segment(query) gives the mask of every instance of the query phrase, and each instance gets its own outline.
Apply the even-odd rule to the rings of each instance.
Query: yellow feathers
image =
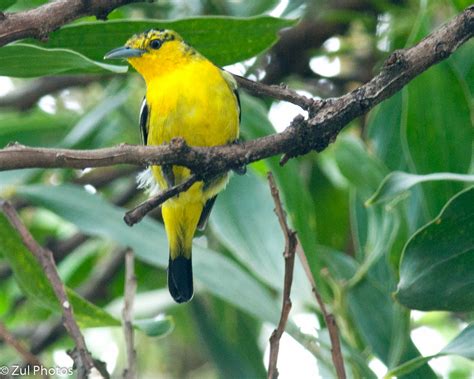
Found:
[[[238,138],[239,116],[240,112],[235,83],[231,75],[221,70],[185,43],[176,32],[168,30],[151,30],[130,38],[124,47],[111,51],[105,58],[126,58],[145,80],[147,89],[140,120],[144,143],[150,145],[158,145],[169,142],[176,137],[181,137],[191,146],[207,146],[220,145],[233,142]],[[192,240],[197,226],[204,226],[217,194],[227,183],[227,174],[209,183],[197,182],[186,192],[166,201],[161,208],[168,238],[170,255],[168,274],[168,282],[170,293],[177,302],[189,301],[193,294],[191,256]],[[188,168],[176,166],[171,167],[153,166],[151,171],[161,190],[180,183],[191,174]]]

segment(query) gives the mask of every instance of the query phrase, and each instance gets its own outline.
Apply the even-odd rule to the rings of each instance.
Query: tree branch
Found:
[[[0,339],[1,339],[16,350],[25,362],[31,365],[40,367],[43,366],[42,364],[36,356],[26,348],[22,342],[16,339],[14,335],[6,328],[4,324],[0,322]]]
[[[124,371],[123,379],[137,379],[136,366],[136,352],[134,344],[133,314],[133,306],[136,288],[137,285],[134,268],[134,256],[132,250],[128,249],[125,255],[125,289],[124,304],[122,313],[124,334],[125,338],[127,355],[127,367]]]
[[[292,125],[282,132],[240,144],[210,147],[189,147],[181,139],[175,139],[169,145],[157,146],[137,146],[123,145],[111,148],[92,150],[77,150],[34,148],[16,145],[0,150],[0,170],[37,167],[38,168],[81,168],[107,166],[124,163],[140,165],[162,164],[175,164],[188,167],[203,180],[216,176],[231,169],[236,169],[249,163],[275,155],[284,154],[289,158],[305,154],[313,150],[322,151],[333,141],[344,126],[354,119],[366,113],[376,105],[398,91],[411,80],[433,65],[445,59],[474,35],[474,6],[471,6],[411,48],[395,51],[387,60],[380,73],[363,86],[343,96],[323,101],[312,110],[307,120],[300,116],[293,121]],[[276,97],[277,86],[269,88],[262,84],[251,84]],[[286,88],[282,88],[279,95],[287,100],[295,102],[294,95],[284,94]]]
[[[78,360],[77,364],[78,370],[84,370],[84,378],[95,366],[91,356],[87,349],[84,338],[74,318],[72,306],[68,299],[64,286],[60,278],[56,268],[53,256],[50,250],[42,248],[35,240],[21,221],[15,209],[7,202],[0,202],[0,208],[12,226],[19,234],[24,244],[40,263],[46,275],[52,286],[54,292],[59,302],[63,315],[63,321],[66,328],[71,337],[74,341],[78,352]]]
[[[267,96],[275,98],[275,99],[287,101],[296,104],[305,110],[310,111],[317,106],[321,102],[306,97],[299,94],[293,90],[288,88],[284,85],[267,85],[253,81],[239,75],[233,74],[234,77],[240,87],[244,88],[253,95],[260,96]]]
[[[339,337],[339,331],[334,316],[328,312],[326,307],[318,290],[304,251],[299,243],[296,250],[303,268],[312,288],[312,291],[323,315],[329,333],[331,344],[331,353],[334,366],[335,367],[338,379],[345,379],[346,375]]]
[[[88,16],[95,16],[99,19],[105,20],[110,12],[116,8],[130,3],[144,1],[142,0],[57,0],[33,9],[17,13],[4,13],[0,12],[0,46],[20,39],[29,38],[35,38],[43,41],[47,39],[49,34],[66,24],[81,17]]]
[[[124,220],[127,225],[132,226],[142,220],[144,216],[170,198],[180,193],[188,190],[192,185],[198,181],[198,177],[195,175],[190,175],[185,181],[180,184],[167,189],[163,191],[157,195],[147,200],[125,214]]]
[[[290,297],[293,278],[295,256],[295,252],[297,244],[296,232],[289,228],[286,219],[286,214],[283,208],[278,190],[271,171],[267,175],[271,192],[275,206],[274,210],[276,214],[285,238],[285,247],[283,255],[285,260],[285,269],[284,280],[283,299],[280,319],[277,327],[272,334],[270,338],[270,354],[268,370],[268,379],[274,379],[278,378],[277,362],[278,358],[280,340],[284,332],[292,305]]]

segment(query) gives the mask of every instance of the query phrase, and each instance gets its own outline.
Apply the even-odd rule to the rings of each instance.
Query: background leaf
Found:
[[[50,49],[28,44],[18,43],[2,47],[0,50],[0,75],[15,77],[32,77],[57,74],[84,73],[95,73],[99,72],[124,73],[129,69],[125,66],[118,66],[95,61],[92,60],[74,50],[66,48],[60,48]]]
[[[39,263],[33,255],[24,246],[17,232],[10,224],[8,220],[2,213],[0,217],[0,254],[8,262],[14,273],[16,280],[29,299],[39,305],[59,314],[62,312],[56,296],[50,283]],[[121,326],[121,321],[113,317],[105,311],[86,300],[70,288],[66,288],[66,292],[74,310],[74,316],[81,327],[89,328],[90,327]],[[173,328],[173,320],[168,317],[163,319],[143,320],[135,320],[133,325],[143,332],[150,336],[163,336],[169,333]]]
[[[447,355],[458,355],[468,359],[474,360],[474,348],[472,342],[474,335],[474,324],[470,324],[446,346],[438,353],[430,356],[416,358],[391,370],[386,374],[386,378],[403,375],[409,373],[432,359]]]
[[[78,52],[96,61],[102,61],[104,55],[113,48],[121,46],[133,35],[152,28],[168,28],[177,31],[192,46],[217,65],[222,66],[248,59],[268,48],[277,41],[277,32],[282,28],[292,26],[295,21],[275,18],[267,16],[261,16],[252,18],[243,19],[228,17],[199,17],[173,21],[161,20],[124,21],[120,20],[113,20],[106,23],[100,22],[83,23],[64,27],[57,31],[50,34],[49,39],[45,46],[49,48],[68,48]]]
[[[452,198],[437,218],[421,229],[410,239],[405,248],[400,265],[400,279],[396,295],[397,300],[404,305],[412,309],[429,310],[469,311],[474,309],[474,273],[472,269],[474,262],[474,187],[471,187]]]
[[[277,217],[273,211],[274,206],[267,183],[250,172],[244,176],[234,176],[222,194],[220,194],[210,219],[212,228],[219,238],[234,255],[263,281],[279,291],[283,291],[284,263],[282,256],[284,249],[284,238]],[[292,294],[300,299],[312,300],[309,285],[298,259],[295,263],[295,270]]]
[[[423,182],[436,181],[449,181],[468,182],[466,183],[474,182],[474,175],[467,175],[447,173],[438,173],[423,175],[418,175],[395,171],[385,177],[377,190],[366,203],[367,205],[371,205],[379,203],[392,201],[403,196],[412,187]]]
[[[11,225],[3,213],[0,213],[0,251],[2,256],[7,260],[15,275],[16,279],[23,290],[31,299],[40,305],[58,313],[60,312],[59,304],[51,286],[42,269],[34,256],[24,246],[19,236],[16,231]],[[73,307],[75,316],[78,322],[84,327],[109,326],[121,326],[120,322],[104,311],[85,300],[68,288],[67,293]]]
[[[421,174],[428,174],[434,172],[467,173],[472,157],[472,141],[474,137],[469,108],[470,106],[464,89],[448,62],[437,65],[418,77],[409,84],[404,91],[404,104],[405,126],[402,132],[406,140],[409,163],[414,173]],[[426,184],[423,188],[426,216],[432,218],[439,212],[446,201],[463,187],[459,183],[451,182],[441,182],[434,184]],[[436,146],[437,148],[427,149],[426,146]],[[446,94],[441,98],[440,93]]]

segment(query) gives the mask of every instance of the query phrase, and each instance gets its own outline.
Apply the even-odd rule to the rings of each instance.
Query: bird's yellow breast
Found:
[[[181,64],[179,69],[167,73],[147,83],[147,93],[146,97],[150,115],[148,137],[148,144],[157,145],[168,142],[173,138],[178,136],[184,138],[187,144],[195,146],[209,146],[226,144],[238,138],[238,128],[239,118],[235,95],[219,69],[207,60],[201,58],[192,60],[185,64]]]
[[[169,70],[146,83],[147,89],[146,98],[149,110],[148,138],[147,145],[158,145],[169,142],[176,137],[182,137],[190,146],[210,146],[227,144],[237,139],[239,131],[239,110],[236,98],[230,85],[223,75],[222,71],[207,60],[198,55],[184,63],[180,62],[179,66],[174,70]],[[189,175],[189,170],[183,167],[175,166],[173,170],[177,185]],[[161,170],[157,167],[153,167],[153,173],[161,188],[166,188],[167,184],[162,175]],[[194,192],[200,190],[202,183],[198,183],[188,193],[194,197]],[[203,201],[216,193],[212,191]]]

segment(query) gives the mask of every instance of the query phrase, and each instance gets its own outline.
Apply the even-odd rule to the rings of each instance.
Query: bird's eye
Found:
[[[160,40],[156,39],[150,42],[150,47],[154,49],[159,49],[161,47],[162,43]]]

